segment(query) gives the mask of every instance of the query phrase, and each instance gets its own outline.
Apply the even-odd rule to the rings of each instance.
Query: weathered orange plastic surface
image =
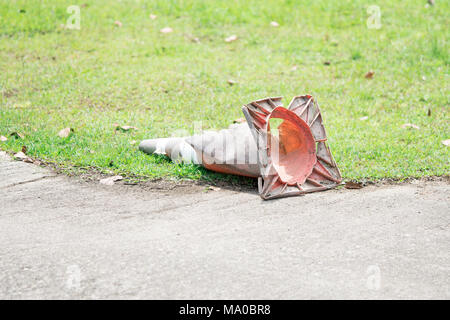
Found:
[[[260,175],[258,183],[260,196],[264,199],[270,199],[298,195],[311,192],[326,190],[337,186],[342,180],[341,175],[328,147],[326,134],[318,104],[310,94],[293,98],[287,109],[283,108],[280,97],[263,99],[252,102],[243,107],[243,111],[258,147],[258,159],[260,167]],[[277,138],[272,134],[269,121],[276,118],[284,120],[278,128],[279,133]]]
[[[269,156],[272,158],[273,164],[282,182],[289,184],[287,185],[303,184],[308,176],[312,173],[313,168],[316,161],[316,148],[314,138],[308,125],[294,113],[282,107],[278,107],[269,115],[269,120],[275,118],[284,120],[278,128],[279,132],[278,139],[271,134],[270,122],[267,122],[267,129],[269,136],[268,147],[269,145]]]

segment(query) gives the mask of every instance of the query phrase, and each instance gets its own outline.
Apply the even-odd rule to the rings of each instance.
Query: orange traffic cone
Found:
[[[259,192],[263,199],[270,199],[301,194],[329,189],[338,185],[342,180],[340,172],[327,145],[327,138],[319,106],[310,94],[293,98],[287,109],[281,106],[281,98],[268,98],[252,102],[242,108],[257,145],[258,153],[258,162],[260,167]],[[275,119],[282,123],[276,128],[271,128],[270,123]]]
[[[193,136],[181,138],[166,138],[143,140],[139,147],[143,152],[165,154],[175,161],[200,164],[206,168],[218,172],[258,178],[259,195],[264,199],[270,199],[301,194],[329,189],[339,185],[342,179],[338,168],[327,145],[327,137],[318,105],[310,95],[294,97],[287,109],[281,106],[281,98],[268,98],[252,102],[242,107],[247,123],[233,125],[226,129],[218,131],[206,131]]]

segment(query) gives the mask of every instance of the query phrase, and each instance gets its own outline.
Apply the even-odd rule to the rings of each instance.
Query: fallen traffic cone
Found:
[[[310,95],[295,97],[287,108],[282,107],[281,98],[268,98],[252,102],[242,107],[247,123],[231,125],[228,129],[217,131],[206,131],[193,136],[181,138],[167,138],[146,140],[142,141],[139,147],[143,152],[165,154],[173,160],[199,164],[212,171],[258,178],[258,185],[260,196],[264,199],[270,199],[330,189],[340,184],[342,177],[327,145],[327,137],[318,105]]]
[[[342,180],[340,172],[332,156],[327,143],[327,137],[319,107],[313,97],[309,95],[293,97],[287,109],[281,106],[281,98],[268,98],[252,102],[242,108],[249,126],[257,145],[260,174],[258,184],[260,196],[264,199],[270,199],[301,194],[329,189],[338,185]],[[277,118],[281,123],[277,128],[270,128],[270,121]]]

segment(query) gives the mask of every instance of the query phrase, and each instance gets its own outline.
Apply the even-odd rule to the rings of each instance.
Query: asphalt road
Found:
[[[0,153],[0,299],[50,298],[63,299],[129,298],[174,299],[292,299],[427,298],[450,299],[450,237],[449,182],[416,182],[407,184],[371,186],[358,190],[337,190],[263,202],[256,193],[229,190],[207,191],[197,188],[175,188],[171,191],[154,191],[134,186],[115,185],[109,186],[79,181],[30,164],[11,160]]]

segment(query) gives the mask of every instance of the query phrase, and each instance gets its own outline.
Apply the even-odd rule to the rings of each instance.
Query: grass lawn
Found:
[[[29,156],[56,163],[68,169],[89,167],[130,176],[200,178],[228,178],[193,165],[176,165],[162,157],[149,156],[138,151],[137,145],[142,139],[169,136],[182,130],[192,133],[194,121],[202,121],[204,129],[224,128],[241,116],[241,105],[266,96],[284,96],[285,106],[294,95],[309,93],[316,97],[321,107],[332,151],[345,179],[368,179],[417,177],[449,174],[449,148],[440,142],[449,138],[449,2],[436,0],[435,6],[428,6],[426,0],[390,1],[321,0],[301,1],[222,1],[64,0],[0,0],[0,134],[9,138],[0,144],[2,150],[19,151],[25,144]],[[368,5],[378,5],[381,13],[381,28],[367,28]],[[70,14],[66,7],[80,5],[80,30],[64,28]],[[57,133],[68,126],[75,130],[68,138],[60,138]],[[124,132],[114,130],[115,123],[139,128]],[[9,136],[12,132],[22,132],[24,140]],[[404,123],[414,124],[421,129],[401,128]],[[233,35],[239,38],[228,43],[223,39]],[[171,33],[160,33],[165,26],[174,29]],[[364,77],[371,69],[374,73],[372,80]],[[272,26],[270,21],[276,21],[280,26]]]

